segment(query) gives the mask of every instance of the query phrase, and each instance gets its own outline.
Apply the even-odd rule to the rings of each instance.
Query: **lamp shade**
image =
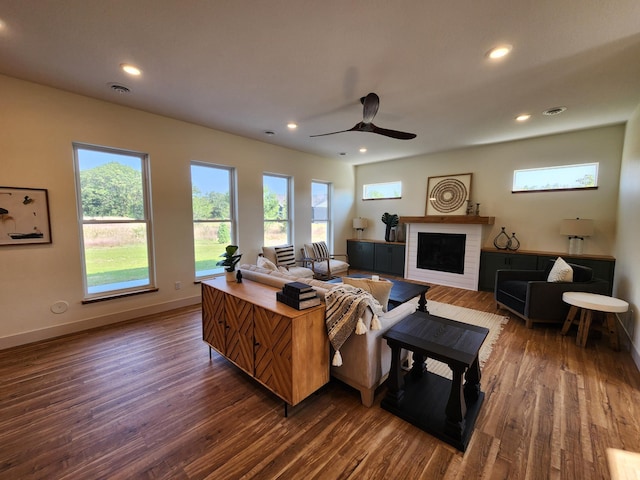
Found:
[[[593,235],[594,231],[594,224],[593,220],[589,219],[583,219],[577,218],[575,219],[566,219],[562,220],[560,232],[563,235],[579,237],[588,237]]]
[[[367,219],[358,217],[353,219],[353,228],[356,229],[366,229],[367,227]]]

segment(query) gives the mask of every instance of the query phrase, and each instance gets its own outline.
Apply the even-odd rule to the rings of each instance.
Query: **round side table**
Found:
[[[566,335],[569,329],[574,322],[577,313],[581,308],[576,344],[585,347],[592,320],[592,315],[593,311],[597,311],[604,312],[606,316],[606,324],[609,334],[611,347],[615,350],[619,350],[617,323],[614,313],[626,312],[629,306],[627,302],[613,297],[597,294],[582,292],[565,292],[562,297],[563,301],[571,306],[568,314],[561,331],[561,335]]]

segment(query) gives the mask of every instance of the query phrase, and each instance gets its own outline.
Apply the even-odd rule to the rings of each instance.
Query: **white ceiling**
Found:
[[[0,73],[283,146],[357,164],[627,121],[640,100],[640,0],[208,0],[0,0]],[[372,91],[380,96],[380,109],[374,121],[380,127],[417,133],[415,140],[402,141],[368,133],[352,132],[316,138],[308,136],[350,128],[363,118],[359,98]],[[514,45],[510,57],[491,63],[484,53],[501,42]],[[120,63],[135,63],[144,73],[135,79],[120,71]],[[542,116],[542,110],[563,105],[569,110],[558,116]],[[108,87],[111,82],[130,87],[129,95],[117,94]],[[533,117],[523,125],[514,121],[515,115],[529,111]],[[296,131],[286,130],[289,120],[300,124]],[[369,148],[366,154],[357,153],[360,146]],[[277,133],[266,137],[267,129]]]

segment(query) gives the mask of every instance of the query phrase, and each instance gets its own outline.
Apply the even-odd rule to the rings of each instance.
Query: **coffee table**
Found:
[[[480,407],[484,399],[484,394],[480,389],[481,374],[478,359],[479,350],[489,332],[487,328],[466,324],[421,312],[415,312],[393,326],[383,335],[392,351],[391,367],[387,383],[388,391],[381,404],[383,408],[465,452],[471,436]],[[452,369],[452,380],[427,372],[425,360],[427,356],[447,364]],[[413,367],[405,375],[401,367],[401,352],[403,348],[413,352]],[[463,375],[466,381],[463,385]]]
[[[427,312],[427,305],[426,294],[430,287],[431,286],[390,279],[386,278],[393,284],[391,291],[390,290],[389,302],[394,308],[417,296],[420,296],[417,310],[423,312]],[[347,275],[351,278],[371,278],[371,275],[357,274]],[[340,283],[342,282],[341,278],[335,278],[328,282],[333,283]]]

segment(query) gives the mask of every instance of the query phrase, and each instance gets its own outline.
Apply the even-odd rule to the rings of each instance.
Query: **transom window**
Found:
[[[85,301],[146,290],[155,289],[152,225],[150,212],[148,158],[147,154],[103,147],[73,144],[76,173],[77,197],[79,221],[82,227],[81,246]]]
[[[363,184],[363,200],[393,199],[402,197],[402,181],[391,182],[368,184]]]
[[[513,192],[551,191],[558,190],[585,189],[593,189],[597,188],[599,163],[592,163],[558,166],[518,170],[514,170],[513,185]]]
[[[283,176],[272,174],[263,174],[263,200],[264,222],[264,231],[263,244],[266,246],[272,246],[286,244],[290,243],[291,238],[290,198],[291,181],[290,177]]]
[[[235,213],[235,169],[228,167],[197,162],[191,162],[193,224],[196,279],[222,273],[224,268],[216,265],[225,251],[226,245],[237,244]]]

